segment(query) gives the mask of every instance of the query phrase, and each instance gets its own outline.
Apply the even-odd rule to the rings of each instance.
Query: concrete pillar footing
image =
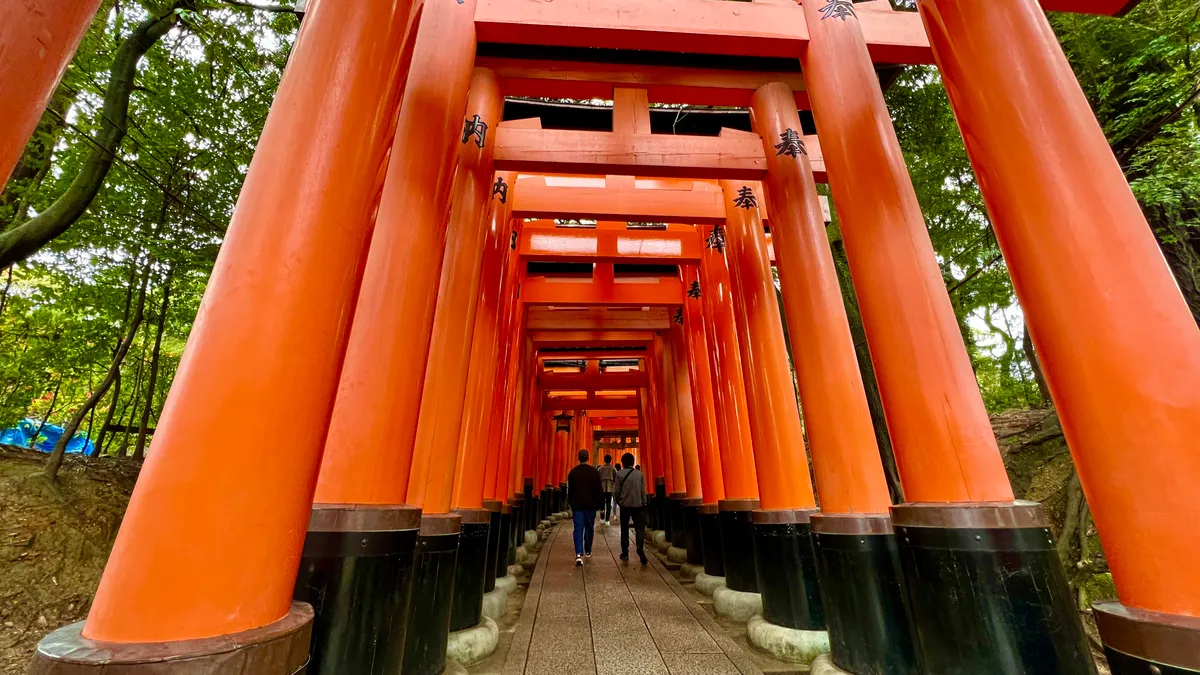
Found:
[[[695,587],[698,591],[707,596],[713,597],[715,591],[726,586],[726,579],[722,576],[714,576],[701,572],[696,575],[694,582]]]
[[[789,663],[809,665],[819,656],[831,651],[828,631],[803,630],[772,624],[760,615],[751,617],[747,623],[747,639],[754,647],[776,659]]]
[[[508,591],[498,586],[494,590],[484,594],[482,604],[482,616],[485,618],[490,618],[494,619],[503,616],[507,610]]]
[[[684,578],[689,579],[697,578],[704,573],[704,565],[693,565],[684,563],[681,567],[681,574]]]
[[[670,562],[682,565],[687,562],[687,550],[684,548],[679,548],[672,545],[667,550],[667,558]]]
[[[822,654],[815,659],[811,665],[810,675],[855,675],[839,668],[834,664],[829,654]]]
[[[523,573],[523,568],[519,566],[509,566],[507,576],[496,578],[496,588],[504,590],[507,595],[511,595],[517,590],[519,583],[517,577],[517,573]],[[517,567],[518,572],[514,573],[513,567]]]
[[[538,539],[538,533],[533,530],[527,530],[524,535],[524,544],[527,549],[537,543]]]
[[[495,651],[499,641],[499,627],[493,619],[485,617],[479,624],[471,628],[449,634],[447,645],[447,658],[465,667],[469,667],[483,661]]]
[[[761,615],[763,607],[761,594],[755,593],[736,591],[724,586],[715,589],[713,594],[714,608],[717,614],[722,617],[737,622],[748,622],[752,616]]]

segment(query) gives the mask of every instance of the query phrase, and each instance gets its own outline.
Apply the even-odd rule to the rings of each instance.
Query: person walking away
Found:
[[[613,501],[616,484],[616,476],[617,472],[616,468],[612,466],[612,455],[605,455],[604,460],[604,465],[599,467],[598,472],[601,478],[603,494],[602,521],[606,524],[610,521],[612,514]]]
[[[576,566],[583,566],[583,556],[591,558],[594,534],[594,523],[597,511],[603,503],[602,481],[597,469],[589,464],[589,453],[585,448],[578,451],[579,464],[568,474],[568,500],[573,513],[574,539],[576,558]]]
[[[636,467],[632,453],[625,453],[621,459],[623,469],[617,473],[617,484],[615,490],[617,503],[620,508],[621,544],[620,560],[627,561],[629,557],[628,531],[631,523],[635,531],[636,550],[642,565],[649,564],[644,551],[645,527],[645,510],[647,503],[646,485],[644,474]]]

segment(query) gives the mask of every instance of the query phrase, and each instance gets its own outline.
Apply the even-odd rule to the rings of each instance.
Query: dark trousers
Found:
[[[573,510],[573,534],[576,557],[580,556],[586,553],[590,555],[592,551],[594,532],[595,510]]]
[[[620,507],[620,513],[621,539],[620,538],[622,556],[628,556],[628,533],[631,522],[635,532],[636,550],[639,558],[645,558],[644,548],[645,532],[645,507]]]
[[[611,519],[613,511],[613,493],[605,493],[603,499],[601,514],[602,520],[607,521]]]

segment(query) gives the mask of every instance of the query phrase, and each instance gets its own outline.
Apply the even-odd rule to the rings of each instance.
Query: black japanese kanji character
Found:
[[[726,240],[724,231],[722,225],[715,225],[706,241],[706,248],[714,249],[723,254],[726,244]]]
[[[738,195],[734,202],[734,206],[749,210],[758,207],[757,199],[752,190],[749,186],[744,186],[738,190]]]
[[[673,319],[676,324],[681,325],[684,323],[683,311],[682,307],[679,307],[674,315]]]
[[[789,128],[780,134],[781,142],[774,146],[777,150],[777,156],[785,156],[796,157],[801,154],[808,155],[806,146],[803,140],[795,130]]]
[[[702,298],[702,293],[700,283],[698,280],[694,280],[690,285],[687,294],[689,298],[698,299]]]
[[[849,17],[858,18],[854,9],[852,0],[829,0],[828,4],[821,8],[822,20],[833,18],[837,18],[844,21]]]
[[[480,115],[474,115],[473,119],[465,119],[461,142],[464,144],[468,143],[473,136],[476,138],[476,143],[479,148],[483,148],[485,144],[488,127],[487,123],[482,121]]]
[[[496,182],[493,186],[492,193],[493,197],[499,196],[499,199],[502,204],[506,204],[507,200],[509,186],[502,177],[497,177]]]
[[[511,234],[511,238],[510,245],[511,250],[517,250],[518,244],[518,233],[516,230],[512,230]]]

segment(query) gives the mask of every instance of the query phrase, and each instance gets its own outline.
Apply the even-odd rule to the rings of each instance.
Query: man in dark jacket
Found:
[[[616,499],[620,509],[621,541],[621,560],[628,560],[628,532],[631,522],[635,531],[636,548],[641,564],[646,565],[648,560],[644,552],[645,526],[645,510],[647,499],[645,478],[640,469],[636,468],[632,453],[625,453],[622,457],[623,469],[617,473],[617,484],[615,490]]]
[[[597,469],[589,464],[589,453],[585,448],[578,451],[579,465],[570,471],[567,479],[569,504],[573,512],[574,540],[577,566],[583,566],[583,556],[591,558],[596,512],[602,505],[603,497],[602,482]]]

